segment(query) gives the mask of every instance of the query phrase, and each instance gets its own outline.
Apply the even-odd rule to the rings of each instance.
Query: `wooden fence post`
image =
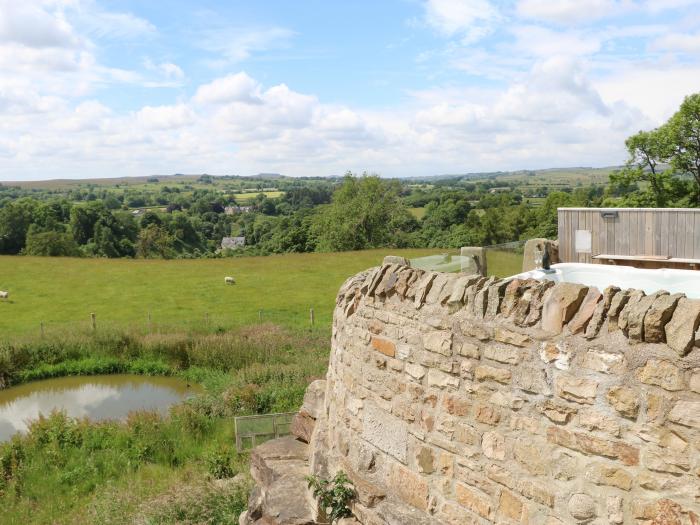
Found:
[[[258,313],[259,313],[259,322],[262,322],[263,314],[263,312],[261,308]]]
[[[95,331],[96,331],[96,315],[95,313],[91,313],[90,316],[91,316],[91,320],[92,330]]]
[[[43,321],[41,322],[40,323],[40,333],[42,340],[44,337],[44,325]]]
[[[310,324],[312,328],[314,325],[315,320],[314,311],[313,307],[311,308],[310,309]]]

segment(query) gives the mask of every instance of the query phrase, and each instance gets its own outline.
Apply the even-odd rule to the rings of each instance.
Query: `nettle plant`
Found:
[[[351,482],[343,471],[339,471],[332,480],[323,479],[316,476],[307,476],[308,487],[313,490],[313,495],[319,502],[322,509],[326,514],[330,523],[336,523],[340,518],[349,517],[352,515],[349,505],[352,500],[355,496],[355,491]]]

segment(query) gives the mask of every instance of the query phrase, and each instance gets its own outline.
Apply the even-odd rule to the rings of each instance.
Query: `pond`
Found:
[[[202,391],[198,385],[190,385],[182,379],[170,377],[156,377],[120,374],[121,375],[76,376],[36,381],[5,389],[0,391],[0,441],[8,440],[14,433],[27,431],[27,421],[37,418],[39,414],[49,415],[53,410],[64,410],[70,417],[87,417],[94,420],[115,419],[125,418],[129,412],[137,410],[154,410],[165,414],[170,406],[175,404]]]

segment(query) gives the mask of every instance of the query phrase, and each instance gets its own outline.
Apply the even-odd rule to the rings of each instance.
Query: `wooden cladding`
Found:
[[[559,254],[561,262],[577,262],[588,263],[597,262],[592,257],[601,254],[658,258],[700,260],[700,209],[689,209],[671,208],[667,209],[645,208],[559,208],[558,213]],[[578,252],[576,246],[577,230],[579,240],[586,237],[585,232],[590,232],[590,249],[580,246]]]

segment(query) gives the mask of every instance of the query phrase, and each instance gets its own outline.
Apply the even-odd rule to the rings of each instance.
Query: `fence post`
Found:
[[[314,325],[315,318],[314,315],[314,311],[313,307],[311,308],[310,309],[310,324],[312,328]]]
[[[91,316],[91,320],[92,330],[95,331],[96,331],[96,315],[95,313],[91,313],[90,316]]]
[[[41,322],[40,323],[40,333],[42,340],[44,337],[44,325],[43,321]]]
[[[210,325],[210,319],[209,314],[207,311],[205,314],[205,324],[208,328]]]
[[[263,314],[263,312],[261,308],[258,313],[259,313],[259,322],[262,322]]]
[[[152,332],[152,316],[150,311],[147,312],[148,330],[150,332]]]

